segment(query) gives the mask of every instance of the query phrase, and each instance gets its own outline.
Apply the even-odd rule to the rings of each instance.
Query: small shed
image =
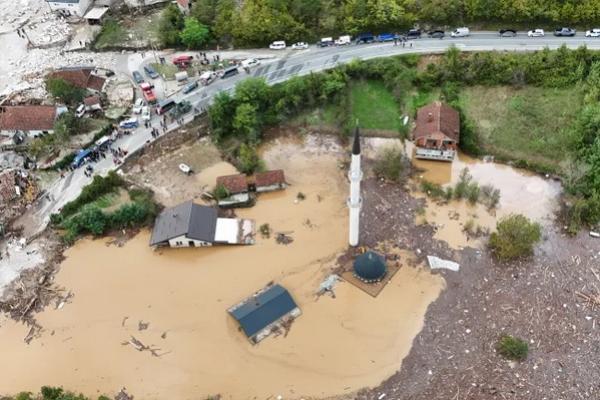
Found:
[[[356,257],[353,265],[354,271],[354,276],[365,283],[373,283],[381,281],[385,276],[387,272],[387,265],[383,256],[373,251],[368,251]]]
[[[279,169],[280,170],[273,170],[264,172],[256,173],[254,179],[254,183],[256,192],[267,192],[281,190],[285,189],[287,186],[283,170]]]
[[[235,174],[233,175],[221,176],[217,177],[216,184],[217,187],[220,186],[224,187],[228,192],[231,195],[248,192],[248,187],[246,175],[242,174]]]
[[[86,19],[90,25],[94,25],[101,24],[101,22],[104,16],[105,16],[109,9],[109,7],[105,6],[101,7],[94,7],[84,15],[84,19]]]
[[[275,327],[290,321],[299,316],[301,312],[299,308],[292,298],[288,291],[280,285],[277,284],[266,287],[228,310],[230,314],[238,323],[248,338],[254,345],[269,335]]]

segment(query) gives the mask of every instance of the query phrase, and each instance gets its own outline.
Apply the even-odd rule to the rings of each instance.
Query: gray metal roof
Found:
[[[211,207],[198,205],[189,201],[170,208],[166,209],[156,218],[150,241],[151,246],[157,245],[179,236],[184,235],[191,239],[209,242],[214,242],[217,217],[217,210]]]
[[[259,294],[251,297],[239,306],[229,310],[230,314],[237,320],[247,336],[251,338],[265,328],[298,307],[287,290],[280,285],[276,284]]]

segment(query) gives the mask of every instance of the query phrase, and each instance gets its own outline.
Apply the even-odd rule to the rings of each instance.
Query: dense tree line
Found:
[[[447,25],[451,27],[474,22],[502,22],[507,24],[522,23],[590,24],[600,19],[600,0],[243,0],[196,0],[190,16],[210,30],[213,41],[238,46],[262,46],[275,40],[298,41],[314,41],[321,36],[347,34],[354,35],[364,32],[380,33],[389,31],[396,32],[404,30],[415,25]],[[178,30],[184,29],[180,19]]]

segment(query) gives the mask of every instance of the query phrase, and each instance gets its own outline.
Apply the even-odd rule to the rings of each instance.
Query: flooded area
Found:
[[[288,245],[280,245],[272,238],[257,237],[257,245],[251,246],[152,250],[148,247],[149,231],[142,232],[122,247],[108,246],[104,240],[82,240],[68,250],[56,282],[74,293],[72,300],[61,309],[49,309],[37,316],[44,331],[27,346],[23,341],[29,328],[10,321],[0,321],[0,351],[3,356],[1,393],[14,393],[26,390],[37,391],[41,385],[58,385],[93,396],[103,393],[113,394],[123,387],[140,399],[196,399],[218,394],[227,399],[323,397],[350,393],[363,387],[376,385],[399,369],[423,323],[425,312],[445,286],[444,279],[422,267],[409,266],[406,251],[401,258],[402,266],[378,297],[374,298],[342,280],[335,288],[335,296],[316,296],[319,285],[332,270],[337,256],[347,248],[346,171],[339,167],[346,152],[333,139],[310,136],[303,142],[298,139],[278,139],[260,151],[268,168],[283,168],[290,186],[286,191],[260,195],[255,207],[237,210],[238,217],[256,219],[257,226],[268,222],[274,232],[284,232],[295,240]],[[303,312],[286,335],[272,336],[253,347],[225,310],[273,280],[287,289]],[[214,175],[224,173],[229,166],[217,163],[200,171],[196,184],[211,181]],[[133,337],[157,350],[158,357],[137,350],[126,342]],[[298,192],[304,193],[304,200],[298,201]],[[144,323],[149,323],[148,329],[139,330]]]

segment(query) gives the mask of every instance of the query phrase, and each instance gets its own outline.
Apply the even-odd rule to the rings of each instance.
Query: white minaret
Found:
[[[348,175],[350,182],[350,196],[347,202],[349,209],[349,246],[357,246],[359,242],[359,220],[362,203],[362,199],[360,193],[360,182],[362,178],[360,148],[358,125],[355,130],[354,139],[352,150],[352,156],[350,169]]]

